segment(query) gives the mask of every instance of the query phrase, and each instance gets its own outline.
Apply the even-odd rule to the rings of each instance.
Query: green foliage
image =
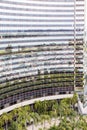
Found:
[[[7,53],[11,54],[12,52],[12,47],[9,43],[8,45],[5,49],[6,53]]]
[[[20,79],[15,80],[11,82],[6,81],[6,83],[7,84],[3,85],[4,84],[0,85],[0,88],[5,88],[1,90],[0,93],[0,98],[2,98],[2,99],[13,94],[19,93],[17,92],[23,89],[20,88],[24,88],[23,91],[31,90],[40,89],[44,87],[54,87],[52,86],[57,87],[62,87],[67,86],[65,87],[70,87],[71,84],[71,88],[74,84],[73,85],[74,78],[74,74],[69,72],[65,73],[67,72],[55,72],[57,73],[53,72],[55,73],[46,74],[40,75],[42,74],[37,75],[36,77],[32,78],[32,80],[27,81],[27,80],[23,78],[19,80]],[[7,90],[8,91],[9,91],[11,92],[7,94],[9,95],[6,95]],[[79,83],[81,84],[80,81]],[[4,92],[5,94],[3,94]],[[81,77],[82,79],[82,76]]]
[[[58,127],[54,125],[54,126],[51,127],[47,130],[58,130]]]
[[[41,128],[39,128],[39,130],[44,130]]]
[[[18,130],[17,123],[13,121],[12,120],[10,127],[9,126],[8,130]]]
[[[75,92],[71,100],[73,105],[75,105],[77,102],[78,98],[76,93]]]
[[[74,110],[75,105],[77,102],[77,94],[75,93],[72,98],[70,98],[62,99],[58,104],[57,100],[47,101],[46,100],[41,102],[42,101],[37,101],[33,106],[33,110],[31,110],[31,107],[29,105],[24,107],[21,107],[17,109],[15,109],[9,113],[5,113],[1,116],[0,117],[0,130],[4,130],[3,125],[4,127],[5,125],[5,130],[26,130],[27,126],[27,122],[28,123],[32,124],[31,123],[36,125],[39,122],[43,124],[43,128],[41,129],[46,129],[46,126],[45,121],[50,122],[50,119],[54,118],[59,120],[59,125],[57,126],[53,125],[55,126],[49,127],[51,128],[47,130],[87,130],[86,126],[87,124],[86,120],[87,118],[87,117],[83,118],[85,117],[78,115],[78,113]],[[8,125],[8,122],[10,122],[10,125]],[[73,105],[74,107],[72,107]],[[14,119],[15,117],[15,121]]]

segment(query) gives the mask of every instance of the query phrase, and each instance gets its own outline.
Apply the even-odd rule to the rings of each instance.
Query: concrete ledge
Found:
[[[84,107],[83,103],[79,100],[78,101],[78,109],[80,114],[83,115],[87,115],[87,106]]]
[[[69,98],[73,97],[73,94],[61,94],[61,95],[47,96],[39,98],[32,99],[30,100],[26,100],[22,102],[16,104],[5,108],[1,110],[0,111],[0,115],[1,115],[6,112],[9,112],[16,108],[17,108],[28,105],[36,103],[34,102],[37,101],[41,100],[39,101],[50,100],[61,99],[65,98]]]

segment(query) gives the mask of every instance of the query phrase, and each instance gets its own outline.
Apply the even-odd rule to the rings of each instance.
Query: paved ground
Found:
[[[36,124],[38,125],[29,125],[31,126],[27,127],[27,130],[39,130],[40,128],[44,128],[45,125],[45,128],[51,128],[49,127],[55,125],[53,124],[58,125],[59,124],[59,120],[57,119],[52,119],[50,122],[46,121],[44,121],[46,122],[42,124],[40,123]]]

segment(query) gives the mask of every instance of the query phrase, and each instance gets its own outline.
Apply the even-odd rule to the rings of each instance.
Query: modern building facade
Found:
[[[17,103],[26,100],[33,99],[39,97],[54,95],[65,94],[69,94],[74,92],[83,88],[83,54],[84,32],[84,0],[26,0],[1,0],[0,3],[0,109]]]

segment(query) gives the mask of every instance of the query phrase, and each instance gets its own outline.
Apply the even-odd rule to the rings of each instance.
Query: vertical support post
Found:
[[[76,0],[74,0],[74,91],[76,87]]]

